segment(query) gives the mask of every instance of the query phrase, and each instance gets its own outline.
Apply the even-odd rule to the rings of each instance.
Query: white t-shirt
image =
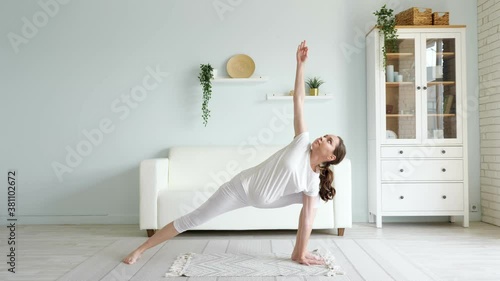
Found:
[[[309,133],[305,132],[295,137],[291,143],[277,152],[260,164],[256,166],[243,171],[239,174],[246,193],[251,201],[255,203],[266,204],[271,203],[285,195],[301,192],[309,196],[318,196],[320,183],[319,174],[314,172],[310,165],[310,151]]]

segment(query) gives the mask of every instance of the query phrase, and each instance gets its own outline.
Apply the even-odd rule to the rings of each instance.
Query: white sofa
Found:
[[[256,146],[250,147],[220,146],[174,147],[169,150],[168,158],[153,159],[143,160],[140,165],[140,229],[146,229],[149,237],[170,222],[200,206],[217,188],[242,170],[257,165],[284,146]],[[261,209],[253,207],[246,207],[225,213],[193,229],[194,230],[239,230],[262,229],[298,229],[298,219],[302,204],[295,204],[286,207],[274,209]],[[338,229],[338,235],[342,236],[345,228],[350,228],[352,224],[351,193],[351,164],[349,159],[345,158],[339,165],[331,166],[334,171],[334,185],[337,192],[334,200],[327,203],[322,202],[319,208],[312,229]]]

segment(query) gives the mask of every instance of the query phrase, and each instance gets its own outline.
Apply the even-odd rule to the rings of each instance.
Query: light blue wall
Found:
[[[142,159],[166,156],[167,148],[174,145],[214,144],[219,145],[242,145],[256,138],[258,144],[287,144],[293,136],[293,126],[289,123],[285,130],[274,130],[268,135],[271,119],[292,108],[291,102],[265,101],[266,94],[287,92],[293,88],[296,46],[303,38],[309,42],[310,54],[305,75],[320,75],[326,82],[320,90],[335,95],[333,100],[322,102],[307,102],[305,110],[307,123],[312,137],[326,133],[338,134],[344,138],[353,167],[353,221],[361,222],[367,221],[366,158],[366,108],[364,35],[375,22],[372,12],[380,7],[385,1],[266,1],[262,0],[170,1],[52,1],[1,1],[0,6],[0,40],[1,124],[2,132],[0,169],[6,178],[7,169],[18,169],[18,215],[23,223],[138,223],[138,186],[139,182],[138,165]],[[200,63],[210,63],[223,73],[227,59],[237,53],[246,53],[256,61],[256,74],[271,77],[267,83],[215,85],[210,107],[212,114],[207,127],[203,127],[201,115],[201,90],[197,77]],[[468,90],[471,97],[477,95],[476,1],[448,1],[413,1],[389,2],[397,11],[410,6],[430,7],[440,11],[451,11],[451,24],[466,24],[468,28]],[[471,201],[479,202],[479,149],[478,112],[470,112],[469,119]],[[68,159],[69,149],[85,148],[88,132],[104,132],[80,160]],[[125,101],[145,83],[151,87],[135,100]],[[57,162],[73,170],[58,177],[53,166]],[[0,215],[6,215],[6,192],[4,187],[0,200]],[[144,82],[156,69],[161,74]],[[38,24],[35,31],[25,21]],[[346,45],[353,54],[342,51]],[[479,220],[475,212],[471,219]]]

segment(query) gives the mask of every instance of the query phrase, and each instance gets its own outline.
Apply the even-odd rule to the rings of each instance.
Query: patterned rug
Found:
[[[343,275],[344,273],[338,265],[335,265],[334,257],[329,252],[322,252],[315,250],[312,254],[319,258],[325,259],[325,265],[304,265],[294,262],[290,258],[290,254],[274,253],[212,253],[208,254],[188,253],[182,254],[177,257],[168,271],[165,275],[167,277],[177,277],[181,276],[188,277],[237,277],[278,276],[328,276]]]
[[[248,238],[233,237],[213,239],[174,239],[154,247],[145,252],[139,260],[133,265],[124,264],[120,261],[134,249],[144,243],[145,237],[132,237],[114,241],[59,278],[58,281],[145,281],[198,280],[225,281],[229,280],[252,281],[331,280],[332,277],[322,276],[329,272],[325,267],[317,266],[304,266],[293,262],[289,259],[294,247],[295,238],[287,239],[274,239],[254,237]],[[396,247],[392,241],[377,239],[353,239],[332,237],[325,239],[310,239],[308,246],[312,249],[320,249],[335,256],[335,266],[341,266],[340,271],[346,274],[334,276],[336,281],[379,281],[383,280],[412,281],[443,280],[428,270],[421,267]],[[178,260],[181,253],[198,253],[208,259],[212,259],[212,264],[228,264],[220,262],[225,259],[235,261],[234,254],[245,262],[240,262],[240,266],[246,266],[249,260],[260,261],[263,267],[259,267],[258,276],[251,276],[252,269],[245,269],[246,276],[240,277],[212,276],[166,278],[165,274],[174,262]],[[205,262],[206,268],[189,267],[180,275],[185,276],[196,270],[210,274],[213,270],[210,262]],[[241,267],[233,268],[230,264],[221,271],[228,272],[243,271]],[[422,260],[426,260],[428,249],[422,253]],[[266,256],[270,263],[263,263],[261,256]],[[464,277],[459,280],[480,280],[476,278],[468,278]],[[287,274],[304,274],[301,276],[281,276]],[[259,256],[258,258],[249,258],[244,255]],[[196,263],[196,259],[191,256],[190,261]],[[275,274],[275,276],[262,276],[265,274]],[[41,280],[47,280],[38,273]],[[278,253],[287,253],[285,257]],[[181,255],[187,260],[188,256]],[[413,245],[414,241],[407,242]],[[492,278],[487,280],[500,280]],[[440,257],[435,255],[436,260]]]

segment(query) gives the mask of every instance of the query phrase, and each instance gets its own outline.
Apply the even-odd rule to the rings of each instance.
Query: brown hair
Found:
[[[336,157],[333,161],[328,162],[324,162],[320,167],[320,187],[319,194],[322,200],[326,202],[333,199],[336,193],[335,189],[332,185],[334,177],[334,172],[330,169],[330,165],[336,165],[340,163],[344,158],[346,154],[346,148],[342,138],[338,137],[340,142],[333,152]]]

